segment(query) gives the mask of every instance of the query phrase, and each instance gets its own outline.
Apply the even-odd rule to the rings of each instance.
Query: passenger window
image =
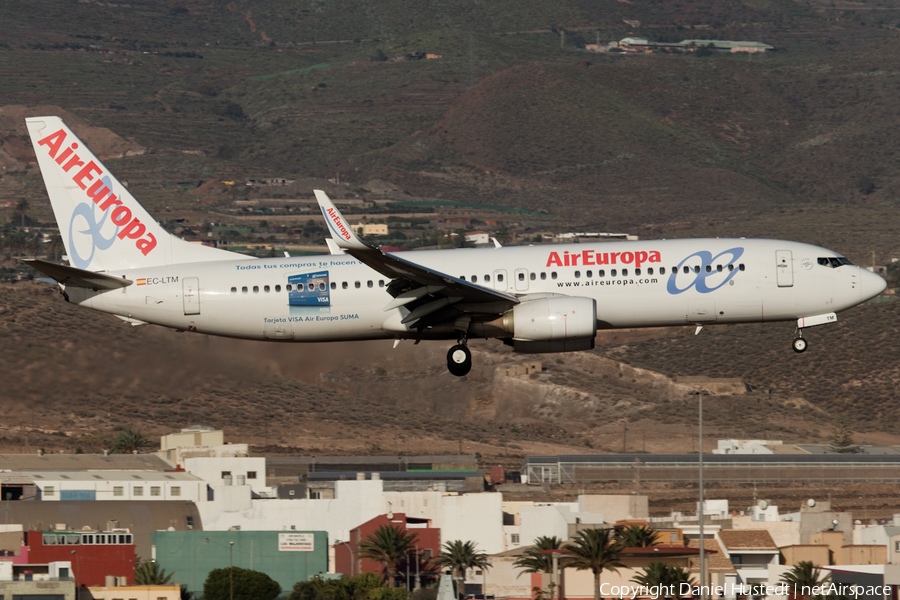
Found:
[[[471,280],[473,283],[478,281],[477,277],[478,276],[474,275],[472,277],[471,275]]]
[[[335,290],[337,286],[336,283],[337,282],[330,282],[330,288],[331,290]],[[277,285],[276,287],[276,292],[277,290]]]
[[[307,285],[307,290],[310,291],[314,291],[315,287],[315,284],[311,282],[310,281]]]
[[[504,281],[504,277],[503,274],[498,274],[497,277],[498,282],[502,282]]]
[[[248,287],[246,286],[242,286],[242,293],[248,293]]]
[[[540,279],[542,280],[546,280],[546,274],[547,273],[543,272],[540,275]]]
[[[587,279],[592,277],[592,272],[591,270],[587,270],[585,275]]]
[[[280,292],[281,290],[281,285],[276,285],[275,288],[275,292]]]
[[[354,282],[354,287],[357,289],[361,288],[361,283],[359,281],[355,281],[357,282]]]
[[[270,287],[269,285],[265,285],[263,289],[264,289],[264,292],[270,292]]]
[[[342,289],[348,289],[348,282],[342,282],[341,287],[342,285]]]
[[[231,287],[231,293],[237,293],[237,288],[235,287]]]
[[[628,270],[624,268],[622,270],[622,276],[627,276],[628,274]]]
[[[635,274],[636,276],[640,276],[641,274],[641,270],[640,268],[636,268],[635,270]]]
[[[615,269],[611,269],[610,274],[613,278],[614,277],[617,275],[617,270]]]
[[[326,289],[326,285],[324,282],[320,282],[318,285],[319,291],[325,291]]]
[[[253,286],[253,291],[254,293],[258,293],[259,291],[259,286]]]
[[[460,279],[464,281],[466,281],[466,277],[463,275],[464,276],[460,276]]]
[[[716,268],[717,272],[721,273],[723,270],[723,269],[722,265],[717,265]]]
[[[700,269],[699,265],[694,267],[694,272],[699,274],[700,273]]]
[[[654,269],[651,267],[647,269],[648,275],[653,275],[654,273]]]
[[[660,275],[665,275],[665,267],[660,267],[659,270]]]
[[[739,263],[739,270],[741,271],[745,271],[745,266],[742,262],[740,265]]]
[[[534,281],[535,279],[536,281],[536,273],[532,272],[530,274],[530,280]]]
[[[603,269],[599,270],[598,271],[598,277],[605,277],[605,270],[601,270]]]
[[[367,282],[367,286],[368,288],[372,288],[373,286],[373,282],[372,280],[368,280]]]
[[[292,284],[287,284],[286,287],[286,291],[291,292],[293,288]]]
[[[489,282],[490,280],[490,275],[485,275],[483,279],[484,279],[485,282]]]
[[[576,270],[574,273],[575,278],[580,278],[580,271]]]
[[[710,273],[712,270],[712,266],[710,265],[706,265],[705,269],[707,273]]]
[[[383,288],[385,284],[384,281],[385,280],[379,280],[378,285],[379,283],[379,288]]]
[[[518,280],[521,281],[525,281],[525,277],[524,273],[520,273],[522,272],[518,273]]]
[[[729,272],[732,272],[734,270],[734,266],[733,264],[729,264],[728,267]]]
[[[553,280],[557,279],[557,272],[551,272],[551,277]]]
[[[683,267],[683,272],[687,274],[688,273],[690,272],[690,267],[686,266]]]

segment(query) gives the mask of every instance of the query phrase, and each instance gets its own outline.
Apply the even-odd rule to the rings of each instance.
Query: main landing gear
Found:
[[[472,364],[472,356],[470,351],[467,347],[465,338],[462,338],[460,343],[454,346],[448,351],[447,358],[447,366],[451,374],[459,377],[464,376],[471,370]]]
[[[807,350],[808,345],[806,340],[802,336],[802,329],[798,328],[796,331],[794,341],[793,339],[792,346],[793,350],[797,353],[801,353]]]

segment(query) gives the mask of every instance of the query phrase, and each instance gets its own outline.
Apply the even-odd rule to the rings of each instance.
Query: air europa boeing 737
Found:
[[[58,117],[27,118],[27,125],[67,253],[68,266],[34,259],[29,264],[55,280],[67,301],[114,315],[133,325],[152,323],[180,330],[247,339],[308,342],[381,339],[454,340],[446,359],[451,374],[464,376],[473,366],[467,340],[474,337],[498,338],[518,352],[565,352],[592,349],[597,329],[688,325],[774,321],[797,321],[793,350],[803,352],[807,346],[802,329],[837,321],[836,313],[878,295],[887,285],[881,277],[857,266],[833,251],[802,243],[776,240],[698,239],[421,251],[391,254],[360,240],[324,191],[314,192],[331,234],[331,255],[257,259],[184,241],[166,232]]]

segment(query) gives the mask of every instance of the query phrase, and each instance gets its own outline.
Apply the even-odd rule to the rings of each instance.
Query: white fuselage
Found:
[[[885,286],[882,278],[854,265],[835,263],[835,252],[803,243],[753,239],[691,239],[403,252],[399,257],[445,274],[515,295],[525,302],[533,293],[591,297],[596,300],[598,328],[614,328],[790,320],[841,311],[881,292]],[[116,315],[178,329],[239,338],[305,341],[324,341],[427,337],[399,322],[408,312],[404,307],[383,311],[392,298],[387,291],[388,279],[348,255],[313,256],[180,264],[110,272],[134,281],[133,285],[117,290],[96,292],[72,287],[66,290],[70,301]],[[453,332],[439,337],[455,338]]]

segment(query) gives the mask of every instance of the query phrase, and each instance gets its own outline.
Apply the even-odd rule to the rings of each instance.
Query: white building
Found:
[[[39,499],[43,501],[78,500],[116,501],[129,500],[182,500],[200,503],[206,500],[206,483],[196,476],[183,472],[126,471],[42,471],[40,472],[22,472],[22,474],[32,479],[39,491]]]
[[[249,453],[248,444],[225,444],[223,431],[199,425],[189,427],[178,432],[161,437],[160,450],[156,455],[172,464],[184,468],[186,458],[199,457],[247,457]]]
[[[780,440],[750,440],[728,439],[726,440],[718,440],[717,448],[712,451],[713,454],[773,454],[772,446],[780,446],[784,443]]]
[[[274,492],[266,486],[265,472],[266,464],[266,457],[195,457],[184,459],[184,467],[186,471],[203,480],[211,486],[239,486],[248,485],[256,497],[265,497],[274,496]]]

